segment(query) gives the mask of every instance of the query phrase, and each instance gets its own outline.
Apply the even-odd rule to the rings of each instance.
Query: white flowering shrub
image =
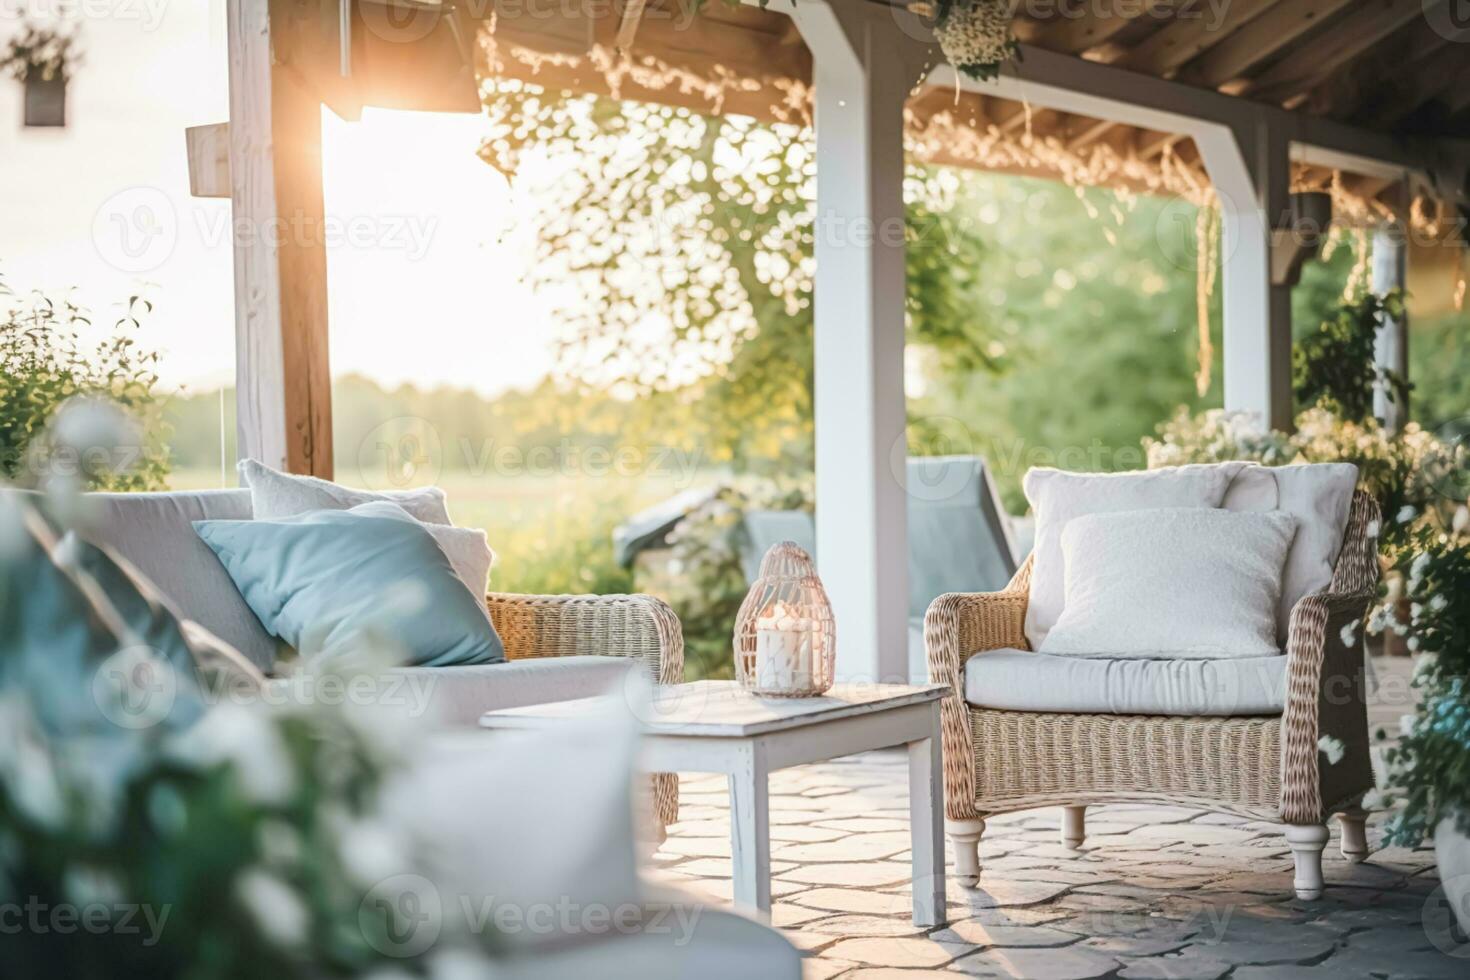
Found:
[[[1387,841],[1412,847],[1431,835],[1442,818],[1455,818],[1461,831],[1470,834],[1470,600],[1470,542],[1462,528],[1448,533],[1422,525],[1413,533],[1409,557],[1400,562],[1401,585],[1392,586],[1410,606],[1407,622],[1396,614],[1401,604],[1390,600],[1375,610],[1369,629],[1390,629],[1407,638],[1410,649],[1420,655],[1412,683],[1419,694],[1419,707],[1402,721],[1400,741],[1385,752],[1387,787],[1379,801],[1385,808],[1402,802],[1387,827]],[[1379,731],[1377,738],[1387,740],[1387,734]]]

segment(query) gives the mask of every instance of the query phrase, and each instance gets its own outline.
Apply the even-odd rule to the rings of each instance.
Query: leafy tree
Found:
[[[815,204],[814,150],[811,131],[789,125],[766,125],[745,117],[709,117],[678,108],[544,91],[508,81],[488,90],[485,104],[497,131],[483,151],[488,159],[512,174],[537,202],[541,225],[534,279],[544,293],[558,298],[557,314],[567,329],[560,349],[562,370],[572,381],[644,401],[649,425],[677,410],[686,435],[705,447],[713,463],[797,473],[812,468],[812,289]],[[978,236],[945,205],[955,180],[937,171],[911,167],[906,185],[909,335],[926,341],[967,367],[992,367],[986,322],[974,314],[980,286],[975,274],[984,251]]]
[[[59,302],[40,294],[21,300],[0,281],[0,476],[20,483],[34,483],[42,474],[37,469],[54,466],[79,467],[89,489],[140,490],[161,488],[169,467],[163,446],[168,434],[159,416],[160,398],[156,390],[159,353],[139,347],[135,336],[152,304],[134,295],[110,334],[91,344],[83,336],[92,323],[87,312],[65,298]],[[48,455],[48,427],[61,407],[73,399],[94,397],[111,401],[133,417],[144,436],[140,445],[123,447],[101,467]]]
[[[1316,331],[1297,342],[1293,349],[1293,388],[1297,405],[1304,407],[1321,406],[1347,422],[1360,423],[1372,417],[1375,388],[1385,383],[1394,399],[1407,397],[1408,387],[1406,380],[1375,364],[1375,336],[1385,318],[1398,319],[1405,315],[1404,293],[1400,290],[1393,290],[1381,296],[1367,292],[1353,299],[1344,300],[1330,318],[1323,320]]]

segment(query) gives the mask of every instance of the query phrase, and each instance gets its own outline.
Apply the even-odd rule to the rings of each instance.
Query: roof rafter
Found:
[[[1224,15],[1215,21],[1215,8],[1210,5],[1196,5],[1179,12],[1174,20],[1150,36],[1115,63],[1121,66],[1158,75],[1168,75],[1187,62],[1225,40],[1231,32],[1247,24],[1270,8],[1277,0],[1234,0],[1223,7]]]
[[[1183,67],[1179,74],[1180,80],[1211,88],[1217,88],[1225,83],[1247,75],[1252,69],[1308,31],[1327,21],[1345,8],[1353,4],[1355,0],[1281,0],[1268,10]]]
[[[1311,56],[1288,56],[1259,76],[1247,81],[1242,91],[1262,100],[1284,103],[1304,95],[1323,81],[1336,69],[1357,57],[1422,14],[1424,0],[1377,0],[1357,6],[1348,16],[1336,20],[1320,35],[1309,39]]]

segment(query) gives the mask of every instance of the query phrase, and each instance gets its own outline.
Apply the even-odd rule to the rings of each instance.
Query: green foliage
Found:
[[[566,327],[559,358],[562,373],[582,386],[646,400],[653,420],[674,409],[713,464],[777,472],[800,472],[812,469],[812,279],[815,235],[884,237],[897,230],[856,228],[815,215],[814,149],[811,131],[738,117],[707,117],[676,108],[549,92],[505,82],[484,96],[495,133],[483,152],[535,200],[541,225],[533,279],[544,295],[564,298],[555,312]],[[980,282],[974,275],[984,248],[970,225],[956,219],[944,204],[951,177],[913,168],[906,183],[910,211],[903,233],[908,243],[910,334],[976,365],[987,364],[985,319],[974,315]]]
[[[1320,406],[1349,422],[1362,423],[1372,416],[1375,390],[1380,383],[1387,384],[1391,399],[1401,400],[1407,397],[1408,385],[1405,379],[1375,365],[1374,354],[1376,332],[1385,319],[1402,319],[1405,315],[1405,302],[1402,290],[1394,290],[1382,296],[1370,293],[1343,302],[1331,317],[1323,321],[1316,332],[1298,341],[1293,350],[1293,388],[1297,405],[1305,407]]]
[[[909,388],[910,451],[916,454],[979,453],[989,460],[1010,510],[1025,510],[1019,482],[1028,468],[1043,465],[1090,470],[1132,470],[1144,465],[1139,441],[1181,404],[1193,411],[1219,404],[1218,386],[1205,399],[1197,396],[1192,375],[1197,355],[1196,281],[1191,256],[1169,254],[1160,235],[1179,224],[1193,242],[1194,208],[1155,198],[1121,199],[1100,191],[1080,192],[1054,182],[956,171],[951,219],[972,228],[984,246],[965,271],[975,286],[945,317],[959,329],[977,317],[990,326],[976,337],[998,372],[969,370],[953,352],[934,348],[921,336],[910,341],[909,374],[921,382]],[[1217,297],[1215,347],[1219,349]]]
[[[1470,598],[1470,542],[1461,534],[1448,534],[1423,526],[1414,534],[1414,546],[1396,566],[1404,584],[1401,597],[1410,603],[1410,621],[1399,622],[1394,615],[1400,596],[1391,593],[1387,602],[1376,611],[1370,629],[1392,629],[1408,638],[1409,648],[1420,654],[1413,685],[1420,698],[1415,712],[1403,723],[1400,741],[1385,752],[1387,788],[1380,805],[1404,804],[1392,814],[1386,833],[1386,842],[1413,848],[1432,835],[1442,818],[1455,818],[1461,833],[1470,833]]]
[[[1435,430],[1452,423],[1462,423],[1470,414],[1470,368],[1466,362],[1470,332],[1470,311],[1423,318],[1410,318],[1409,374],[1413,381],[1413,395],[1410,404],[1412,416],[1428,429]]]
[[[1253,415],[1215,410],[1193,416],[1183,409],[1158,429],[1158,438],[1145,438],[1144,446],[1150,468],[1245,459],[1271,466],[1305,463],[1351,462],[1359,468],[1359,487],[1374,496],[1385,519],[1380,536],[1380,545],[1388,555],[1399,555],[1408,544],[1412,529],[1424,521],[1435,527],[1448,527],[1458,502],[1447,495],[1440,476],[1444,461],[1453,459],[1453,449],[1414,423],[1407,424],[1399,433],[1390,434],[1372,416],[1361,422],[1346,421],[1319,406],[1297,416],[1292,434],[1265,430]]]
[[[76,48],[76,36],[26,23],[19,33],[9,40],[0,55],[0,72],[7,73],[22,83],[34,78],[43,81],[50,81],[56,78],[69,79],[72,70],[81,60]]]
[[[59,303],[40,294],[0,308],[0,476],[15,482],[33,485],[62,466],[78,469],[78,461],[62,459],[49,441],[48,428],[59,409],[73,399],[92,397],[113,402],[136,421],[139,431],[146,433],[140,445],[118,447],[114,466],[82,467],[89,489],[140,490],[160,488],[169,469],[163,445],[169,435],[160,417],[160,396],[156,393],[158,353],[141,348],[135,337],[152,305],[140,296],[130,297],[125,312],[110,335],[90,345],[82,335],[92,326],[87,312],[65,299]],[[0,301],[16,298],[0,282]]]

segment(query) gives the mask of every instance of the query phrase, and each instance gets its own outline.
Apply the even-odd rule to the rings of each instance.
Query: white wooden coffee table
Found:
[[[900,745],[908,750],[913,881],[913,922],[921,926],[944,924],[946,907],[942,826],[942,782],[939,703],[947,688],[941,686],[837,685],[823,697],[806,699],[768,699],[751,696],[732,681],[705,681],[657,688],[651,707],[638,713],[644,733],[643,765],[649,772],[717,772],[729,776],[734,894],[737,904],[770,913],[770,848],[768,806],[768,775],[772,770]],[[593,698],[486,712],[479,724],[490,729],[542,728],[587,713]]]

